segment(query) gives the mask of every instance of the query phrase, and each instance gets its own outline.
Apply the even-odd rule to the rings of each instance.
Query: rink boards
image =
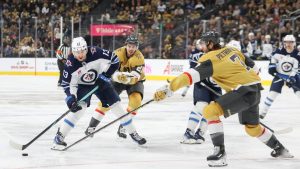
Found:
[[[57,58],[0,58],[0,75],[27,75],[48,76],[58,76]],[[173,59],[175,60],[161,59],[145,59],[145,71],[147,80],[164,80],[169,79],[176,76],[180,74],[189,68],[189,64],[188,60],[181,60]],[[256,65],[261,69],[260,76],[262,80],[263,85],[270,85],[272,77],[268,73],[268,65],[269,61],[255,61]]]

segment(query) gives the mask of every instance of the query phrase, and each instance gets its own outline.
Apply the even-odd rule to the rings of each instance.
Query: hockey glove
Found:
[[[290,88],[296,83],[296,78],[293,76],[289,77],[286,81],[286,85]]]
[[[276,65],[274,64],[269,64],[269,66],[268,73],[273,76],[275,76],[277,72],[276,67]]]
[[[75,95],[71,95],[69,96],[68,96],[65,100],[68,107],[71,111],[71,112],[75,112],[74,113],[82,109],[82,108],[79,104],[78,106],[78,102],[77,99]]]
[[[171,97],[173,95],[173,91],[171,91],[169,85],[166,85],[158,89],[157,90],[154,94],[153,100],[154,99],[156,101],[160,101],[165,99],[167,97]]]
[[[112,79],[117,82],[119,83],[126,84],[131,84],[131,80],[132,82],[135,77],[135,76],[130,73],[126,72],[117,72],[113,74]]]
[[[103,80],[107,82],[110,82],[111,79],[102,74],[99,74],[98,78]]]

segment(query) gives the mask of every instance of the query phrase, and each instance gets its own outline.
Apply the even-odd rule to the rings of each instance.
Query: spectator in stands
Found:
[[[269,60],[273,51],[274,51],[273,45],[271,41],[271,36],[269,35],[265,35],[264,40],[262,43],[262,59],[265,60]]]

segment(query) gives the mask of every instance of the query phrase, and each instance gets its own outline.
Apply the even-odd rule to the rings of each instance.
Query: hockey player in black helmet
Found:
[[[187,70],[187,71],[173,79],[168,86],[165,86],[157,90],[154,94],[154,100],[159,101],[172,96],[173,92],[178,90],[183,87],[191,85],[209,77],[212,77],[213,79],[226,93],[204,107],[203,114],[204,118],[208,121],[208,128],[214,147],[214,153],[207,157],[208,165],[212,167],[219,166],[226,166],[227,164],[224,140],[224,133],[223,124],[219,116],[223,116],[226,118],[235,114],[238,114],[240,123],[244,126],[246,133],[250,136],[256,138],[272,149],[271,157],[294,158],[275,136],[274,133],[267,128],[261,125],[259,121],[259,106],[262,88],[261,85],[261,80],[256,71],[252,67],[254,66],[254,62],[250,59],[246,57],[238,50],[232,47],[221,47],[218,43],[218,33],[214,32],[207,32],[201,36],[202,41],[201,45],[202,49],[205,53],[199,60],[199,66]]]

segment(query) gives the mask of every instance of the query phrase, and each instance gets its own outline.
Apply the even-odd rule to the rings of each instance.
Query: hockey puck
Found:
[[[22,153],[22,156],[28,156],[28,153]]]

